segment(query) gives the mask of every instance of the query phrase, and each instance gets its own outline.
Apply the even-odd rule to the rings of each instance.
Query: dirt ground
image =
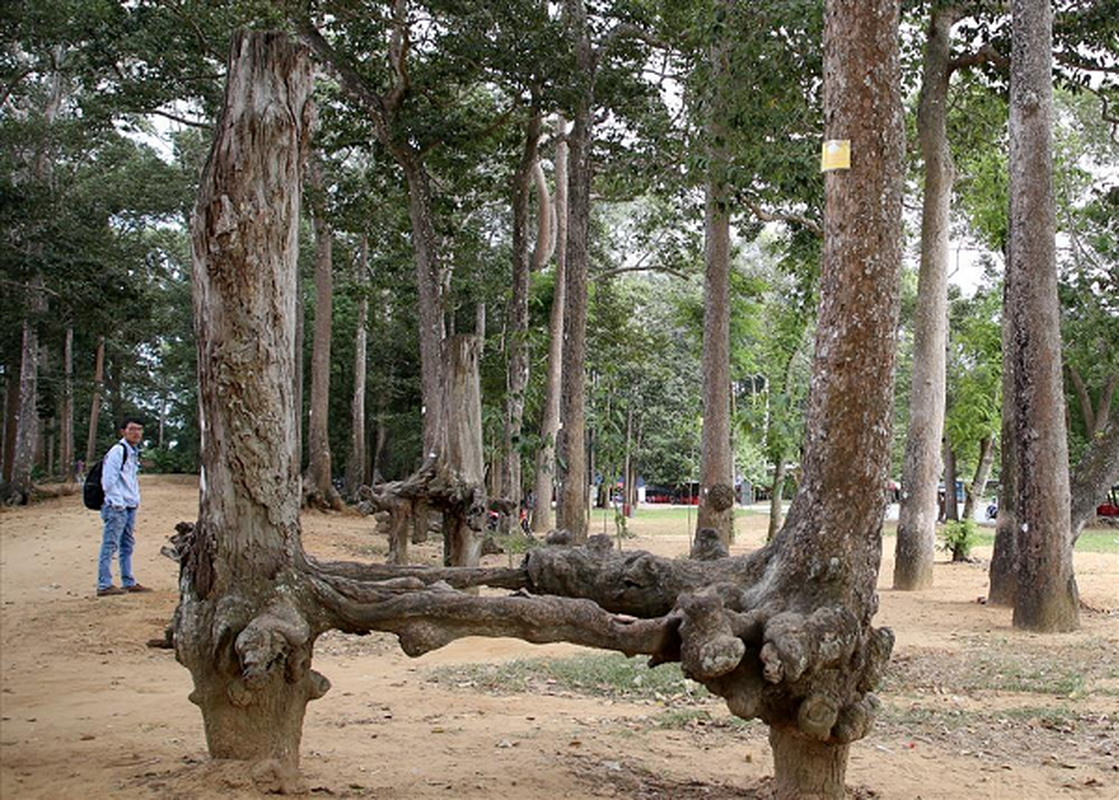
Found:
[[[763,798],[772,767],[764,725],[735,722],[716,699],[682,695],[625,695],[541,679],[511,688],[460,678],[520,658],[562,659],[589,652],[569,645],[534,646],[510,640],[467,639],[415,660],[405,657],[390,636],[353,637],[332,633],[318,640],[315,666],[333,682],[333,690],[307,709],[302,768],[311,796],[398,798]],[[191,477],[145,476],[138,530],[136,577],[156,590],[151,594],[97,599],[93,591],[100,522],[74,495],[0,513],[0,790],[1,798],[196,798],[256,796],[242,768],[207,761],[199,712],[187,700],[191,679],[169,651],[149,649],[144,642],[160,635],[176,604],[177,565],[158,554],[177,521],[196,518],[197,484]],[[899,594],[888,589],[893,539],[886,541],[879,623],[893,627],[899,641],[883,693],[883,717],[871,736],[853,746],[848,779],[854,796],[881,798],[1119,798],[1119,554],[1077,553],[1076,568],[1085,609],[1078,633],[1042,637],[1012,630],[1009,611],[976,602],[985,594],[985,564],[937,564],[934,590]],[[371,519],[315,513],[304,517],[305,545],[312,553],[349,558],[382,559],[386,544],[372,534]],[[625,546],[671,555],[687,550],[684,534],[631,539]],[[741,524],[737,551],[757,546],[764,531],[764,517]],[[417,548],[417,559],[436,560],[435,546]]]

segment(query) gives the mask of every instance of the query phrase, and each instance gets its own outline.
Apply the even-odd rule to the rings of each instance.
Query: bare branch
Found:
[[[192,120],[160,109],[150,109],[147,113],[165,118],[178,123],[191,127],[203,130],[208,130],[212,129],[212,124],[196,120]]]
[[[668,267],[653,265],[641,265],[615,268],[596,273],[590,277],[596,280],[604,280],[616,276],[620,274],[638,272],[659,272],[669,274],[684,280],[690,280],[692,276],[674,269]]]
[[[958,70],[989,63],[1000,71],[1005,72],[1009,70],[1010,60],[989,43],[986,43],[975,52],[963,55],[949,61],[948,68],[949,75]]]
[[[6,86],[2,96],[0,96],[0,106],[4,105],[8,100],[10,96],[17,86],[21,82],[28,76],[32,74],[36,71],[33,67],[28,67],[15,76]]]
[[[744,194],[739,193],[738,198],[751,212],[759,220],[763,222],[783,222],[797,224],[808,229],[818,236],[823,237],[823,230],[819,222],[803,215],[789,212],[768,212],[757,203]]]

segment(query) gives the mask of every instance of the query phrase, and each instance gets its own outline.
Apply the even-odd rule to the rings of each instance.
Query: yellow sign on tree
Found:
[[[850,140],[828,140],[823,143],[821,159],[821,172],[845,169],[850,169]]]

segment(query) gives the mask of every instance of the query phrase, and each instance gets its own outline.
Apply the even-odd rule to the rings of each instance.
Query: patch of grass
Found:
[[[640,659],[629,659],[619,654],[585,655],[562,659],[520,659],[499,664],[450,665],[433,670],[427,677],[433,682],[501,694],[538,693],[549,691],[564,691],[587,696],[627,700],[670,700],[674,702],[696,702],[711,697],[705,688],[685,678],[678,664],[664,664],[652,670]]]
[[[954,730],[964,727],[968,724],[970,715],[960,709],[944,710],[915,706],[904,708],[895,708],[885,704],[880,711],[878,718],[883,724],[909,728],[935,728],[943,730]]]
[[[969,659],[969,689],[993,689],[1029,693],[1067,695],[1075,693],[1083,693],[1085,685],[1084,676],[1077,665],[1047,658],[1028,659],[1009,654],[984,653],[976,654]]]
[[[1074,552],[1103,553],[1119,553],[1119,530],[1110,528],[1092,528],[1083,530],[1074,547]],[[972,547],[992,547],[995,539],[995,532],[992,526],[979,526],[976,534],[972,543]],[[882,537],[896,537],[897,522],[886,522],[883,526]],[[938,524],[938,531],[942,531],[944,526]]]
[[[1096,528],[1083,530],[1074,547],[1074,551],[1081,552],[1106,553],[1119,553],[1119,529],[1105,529]]]

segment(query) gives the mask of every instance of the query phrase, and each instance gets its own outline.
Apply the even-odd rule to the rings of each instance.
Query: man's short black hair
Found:
[[[124,430],[131,424],[136,424],[142,427],[145,425],[143,418],[135,415],[129,415],[124,417],[117,430]]]

